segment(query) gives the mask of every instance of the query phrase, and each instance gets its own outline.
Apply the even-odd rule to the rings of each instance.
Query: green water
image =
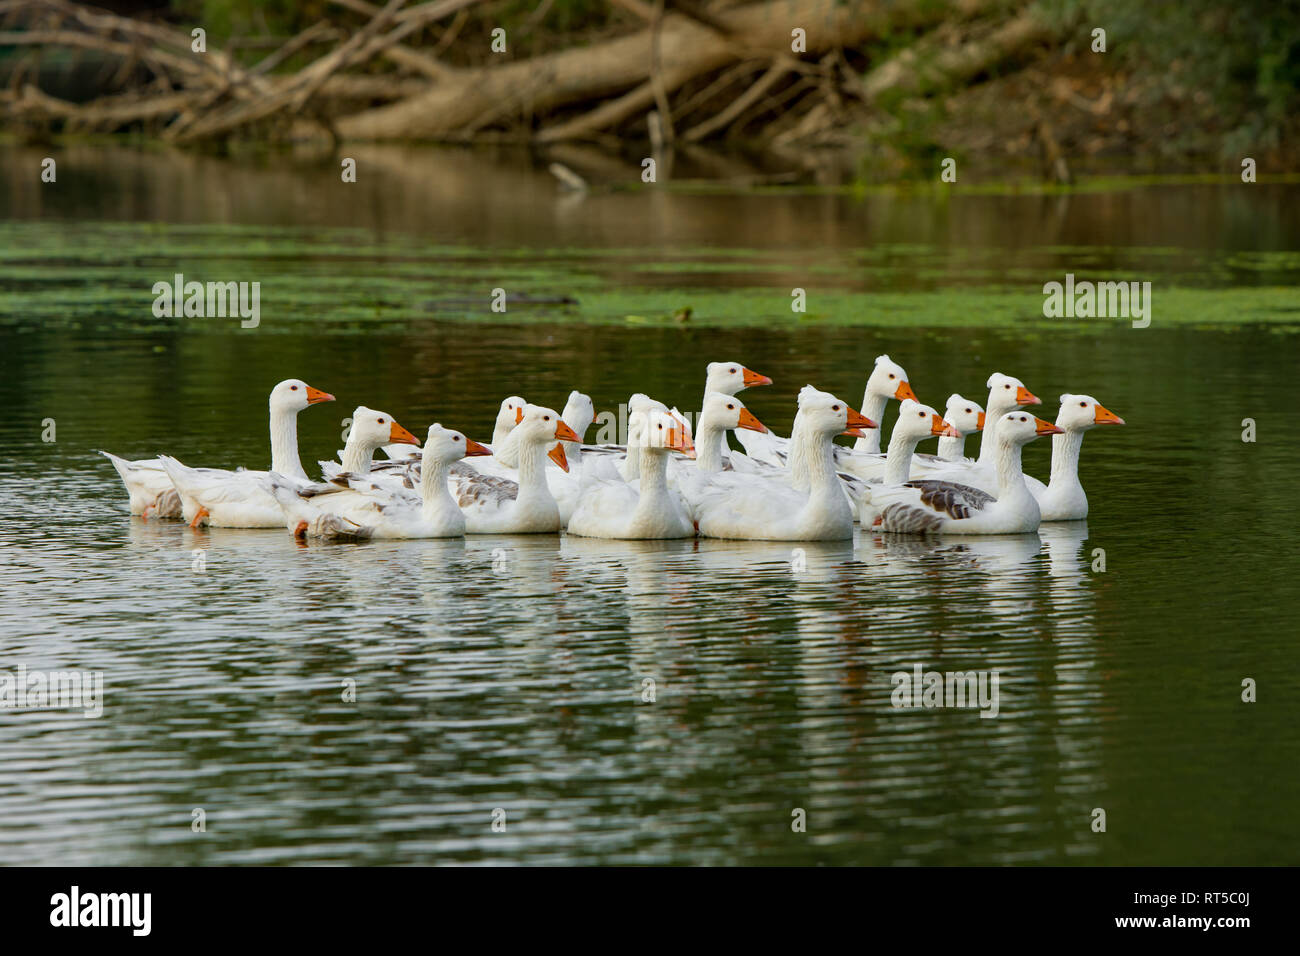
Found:
[[[0,712],[0,858],[16,863],[528,863],[1137,864],[1297,863],[1297,551],[1290,525],[1300,456],[1288,407],[1300,340],[1300,186],[1183,184],[1070,195],[722,195],[631,190],[574,198],[516,159],[402,150],[359,153],[361,180],[349,194],[328,163],[247,162],[83,146],[60,153],[58,184],[38,184],[40,152],[6,151],[0,205],[0,491],[0,668],[102,670],[105,713]],[[705,361],[738,360],[776,380],[742,397],[764,423],[788,432],[796,389],[809,382],[857,403],[875,354],[902,362],[920,399],[939,406],[953,390],[980,400],[990,371],[1019,375],[1053,414],[1061,391],[1089,392],[1129,423],[1087,437],[1080,470],[1093,507],[1089,520],[1012,538],[912,540],[867,533],[837,545],[601,542],[550,536],[300,547],[285,533],[190,528],[128,517],[117,476],[94,448],[138,458],[166,451],[194,464],[265,466],[265,392],[291,374],[339,396],[299,418],[303,462],[332,456],[353,405],[380,407],[417,432],[436,419],[486,441],[499,399],[510,392],[557,406],[576,387],[610,410],[638,389],[686,409],[698,407]],[[1151,327],[1119,319],[1044,319],[1042,285],[1065,275],[1153,282]],[[193,280],[261,281],[261,321],[155,318],[151,286],[179,272]],[[892,673],[999,669],[1000,714],[891,708]],[[515,295],[576,300],[489,307],[496,287]],[[1046,477],[1049,447],[1027,449],[1026,470]],[[807,291],[807,313],[791,312],[791,289]],[[1241,702],[1245,678],[1257,682],[1258,702]],[[1106,833],[1092,831],[1094,808],[1106,810]]]

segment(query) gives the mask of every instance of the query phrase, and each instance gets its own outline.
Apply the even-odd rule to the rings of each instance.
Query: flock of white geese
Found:
[[[884,532],[994,534],[1033,532],[1043,522],[1086,518],[1089,506],[1077,472],[1082,439],[1087,429],[1124,422],[1089,395],[1063,393],[1055,425],[1020,409],[1041,403],[1019,379],[996,372],[988,378],[985,408],[954,393],[941,414],[916,399],[903,368],[884,354],[875,359],[860,412],[830,393],[806,385],[798,394],[798,410],[788,439],[772,434],[735,395],[772,380],[737,363],[709,363],[701,412],[694,419],[639,392],[628,399],[627,445],[584,445],[583,436],[597,416],[590,397],[573,391],[562,413],[512,395],[501,403],[490,447],[437,423],[430,426],[424,444],[385,412],[358,406],[339,461],[320,462],[322,481],[310,480],[299,461],[297,413],[334,397],[293,378],[279,383],[270,393],[271,469],[263,471],[190,467],[171,457],[128,461],[106,452],[127,488],[132,514],[239,528],[287,527],[295,536],[336,539],[456,537],[465,534],[557,533],[615,539],[713,538],[800,541],[850,539],[856,523]],[[1045,434],[1054,436],[1048,484],[1022,472],[1022,446]],[[879,425],[890,401],[901,403],[887,449],[881,453]],[[964,457],[966,437],[981,432],[978,458]],[[939,437],[936,454],[917,453],[920,442]],[[734,431],[744,451],[729,448],[727,432]],[[853,447],[834,443],[840,434],[857,438]]]

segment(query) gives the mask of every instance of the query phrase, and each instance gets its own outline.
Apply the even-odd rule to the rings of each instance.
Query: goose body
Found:
[[[866,418],[831,394],[806,386],[799,395],[799,410],[792,430],[791,461],[806,473],[806,488],[795,487],[792,483],[756,474],[721,473],[698,497],[694,505],[699,534],[707,537],[765,540],[833,540],[853,537],[854,515],[834,467],[832,438],[847,429],[865,426]]]
[[[869,527],[880,512],[872,503],[872,497],[878,489],[895,488],[907,482],[910,476],[913,456],[919,442],[935,436],[953,437],[957,434],[952,425],[930,407],[909,399],[904,399],[900,404],[899,416],[892,431],[886,458],[886,469],[880,477],[867,482],[866,491],[859,503],[859,518],[862,524]]]
[[[112,463],[128,492],[130,513],[145,518],[179,518],[183,515],[181,499],[161,462],[157,459],[127,460],[105,451],[100,452]]]
[[[448,490],[448,469],[462,458],[489,454],[488,448],[436,423],[430,427],[421,458],[421,475],[418,491],[371,480],[367,475],[346,476],[330,483],[305,487],[272,473],[268,483],[294,536],[360,540],[375,538],[432,538],[457,537],[465,534],[466,519]]]
[[[1040,508],[1025,483],[1021,463],[1022,446],[1041,435],[1060,434],[1062,430],[1025,412],[1008,412],[998,423],[996,452],[993,462],[998,482],[996,495],[958,482],[934,479],[915,479],[892,485],[870,488],[870,503],[877,515],[872,524],[881,531],[908,534],[1010,534],[1037,531],[1041,518]]]
[[[669,414],[651,410],[640,424],[642,434],[640,477],[633,485],[616,479],[590,479],[583,484],[580,497],[567,525],[567,534],[585,537],[625,539],[662,539],[692,537],[696,530],[679,497],[669,489],[667,471],[669,451],[675,450],[688,454],[693,452],[691,440],[681,422]]]
[[[177,518],[185,516],[186,505],[183,494],[174,483],[167,467],[158,458],[130,461],[102,451],[114,466],[128,492],[131,513],[144,517]],[[288,470],[302,471],[298,458],[296,431],[296,417],[298,412],[312,404],[333,400],[333,396],[310,386],[298,379],[288,379],[277,384],[271,392],[268,400],[273,467],[278,464]],[[187,520],[199,509],[194,506]]]
[[[564,471],[568,468],[562,445],[555,442],[577,441],[577,436],[553,409],[534,405],[525,405],[515,430],[520,443],[518,481],[480,472],[468,465],[452,468],[449,478],[450,491],[465,515],[467,533],[478,534],[539,533],[558,532],[562,527],[559,508],[547,482],[546,474],[547,446],[552,445],[549,455]]]
[[[182,517],[194,527],[204,524],[221,527],[250,528],[278,527],[280,523],[279,507],[262,483],[270,472],[189,467],[171,456],[159,456],[159,460],[181,500]],[[333,400],[333,396],[293,379],[280,382],[272,389],[269,399],[271,451],[271,470],[305,483],[307,478],[300,463],[297,444],[297,414],[310,405]]]

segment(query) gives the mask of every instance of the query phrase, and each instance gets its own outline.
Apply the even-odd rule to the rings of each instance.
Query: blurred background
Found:
[[[1246,156],[1270,173],[1293,171],[1300,123],[1300,7],[1291,3],[1175,0],[909,0],[890,4],[860,0],[446,0],[381,4],[360,0],[112,0],[89,8],[59,0],[0,2],[0,102],[10,131],[29,141],[61,132],[150,134],[177,143],[222,150],[248,142],[425,141],[525,146],[569,184],[619,182],[640,175],[642,157],[657,157],[657,182],[679,177],[747,183],[865,183],[937,178],[943,158],[956,159],[962,183],[1013,177],[1067,183],[1087,174],[1236,174]],[[202,27],[204,54],[194,52],[193,29]]]

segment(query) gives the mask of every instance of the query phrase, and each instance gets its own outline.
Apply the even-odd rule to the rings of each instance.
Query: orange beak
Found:
[[[906,399],[910,399],[914,401],[919,401],[911,388],[909,382],[903,380],[899,385],[895,393],[895,399],[901,401]]]
[[[743,379],[743,388],[749,388],[764,385],[768,385],[772,384],[772,378],[752,371],[747,368],[742,367]]]
[[[389,442],[395,444],[412,444],[418,447],[420,443],[419,439],[406,429],[393,420],[390,425],[390,435]]]
[[[976,430],[982,430],[985,426],[986,415],[985,412],[978,412],[977,419]]]
[[[865,437],[859,429],[866,428],[875,428],[876,424],[856,410],[850,408],[847,409],[846,424],[846,429],[842,434],[852,437]]]
[[[1018,405],[1036,405],[1041,404],[1041,400],[1027,389],[1020,385],[1017,390],[1016,401]]]
[[[559,467],[565,472],[569,472],[569,467],[563,445],[558,443],[548,452],[547,456]]]
[[[523,418],[522,406],[516,409],[516,414],[515,423],[516,425],[522,422]]]
[[[470,439],[466,438],[466,450],[465,457],[484,456],[488,456],[492,454],[492,450],[486,446]]]
[[[1065,433],[1063,429],[1042,419],[1034,417],[1037,426],[1036,433],[1038,436],[1042,436]]]
[[[582,440],[566,423],[561,420],[557,424],[554,438],[561,440],[577,442]]]
[[[1099,404],[1095,405],[1094,423],[1099,425],[1104,424],[1114,424],[1121,425],[1125,424],[1124,420]]]
[[[307,400],[309,405],[335,400],[335,396],[307,385]]]
[[[931,435],[934,436],[955,437],[953,438],[961,437],[960,433],[950,424],[940,416],[936,414],[932,419]]]
[[[757,418],[746,409],[740,411],[739,421],[736,427],[760,432],[767,432],[768,430]]]
[[[684,428],[670,428],[668,432],[666,447],[680,452],[688,458],[694,459],[696,455],[692,440]]]

